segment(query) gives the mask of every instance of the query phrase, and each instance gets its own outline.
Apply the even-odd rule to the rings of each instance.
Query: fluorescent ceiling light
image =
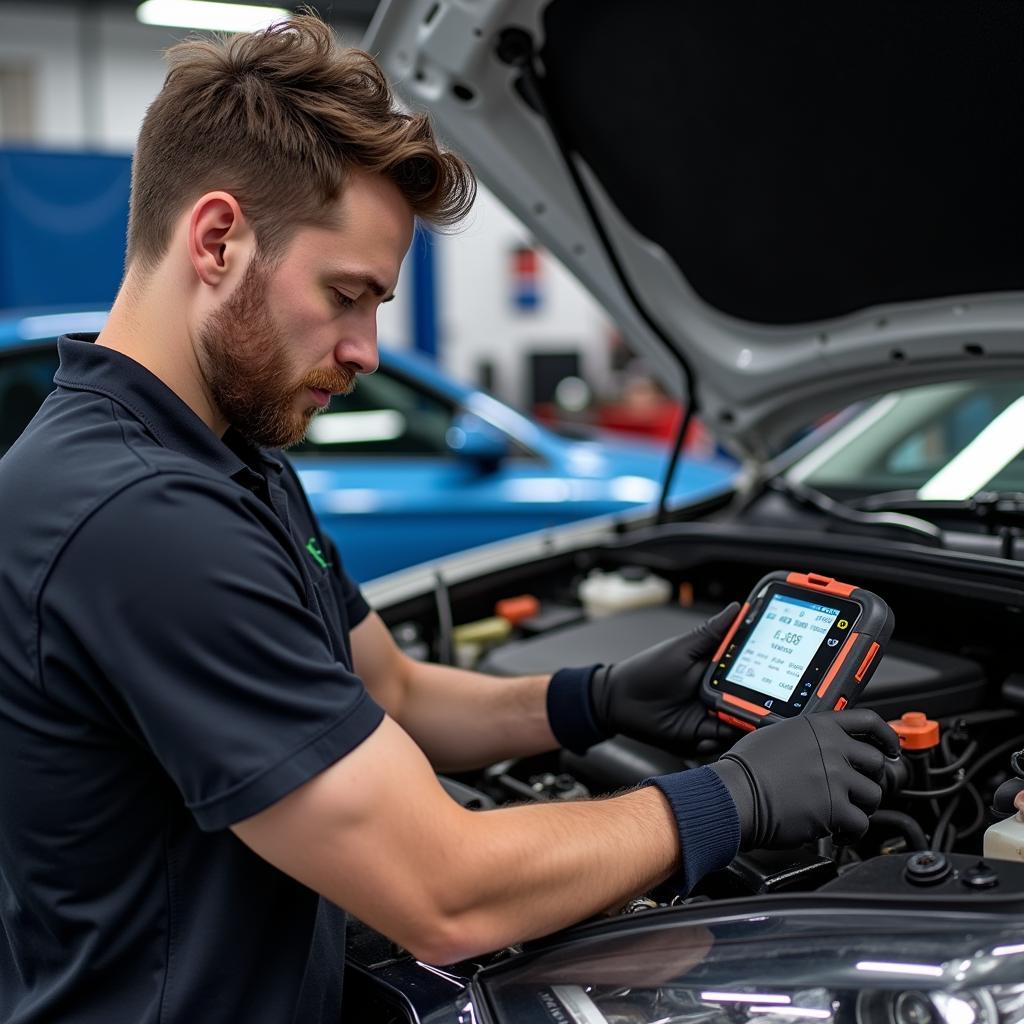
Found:
[[[289,18],[291,13],[288,9],[247,4],[238,4],[208,0],[147,0],[138,6],[136,13],[137,19],[144,24],[193,28],[215,31],[240,32],[256,31]]]
[[[1024,435],[1024,398],[1019,398],[988,424],[971,442],[919,489],[918,498],[925,500],[967,500],[976,494],[1021,452]]]

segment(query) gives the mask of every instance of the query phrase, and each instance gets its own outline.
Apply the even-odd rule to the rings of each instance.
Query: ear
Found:
[[[189,217],[187,241],[190,260],[197,276],[204,284],[215,287],[247,265],[251,255],[253,234],[235,197],[225,191],[205,193],[194,205]]]

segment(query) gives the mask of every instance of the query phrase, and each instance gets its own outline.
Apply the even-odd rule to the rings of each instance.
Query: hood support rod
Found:
[[[666,520],[668,494],[696,407],[695,376],[687,359],[675,346],[641,301],[627,275],[574,160],[574,154],[545,94],[544,81],[537,68],[537,53],[532,35],[520,27],[509,27],[500,32],[495,50],[497,57],[505,64],[519,68],[522,73],[522,86],[527,100],[542,117],[549,129],[593,228],[624,291],[648,327],[666,346],[678,363],[683,379],[684,414],[675,438],[660,495],[655,523],[660,524]]]

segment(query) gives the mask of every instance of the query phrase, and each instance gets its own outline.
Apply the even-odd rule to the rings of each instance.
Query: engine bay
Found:
[[[731,899],[829,892],[862,896],[1024,898],[1024,865],[982,858],[984,832],[996,820],[1013,814],[1013,797],[1024,785],[1024,759],[1015,756],[1024,746],[1024,678],[1019,657],[1024,593],[1013,565],[983,556],[953,556],[906,544],[755,526],[729,521],[660,525],[540,558],[449,581],[436,575],[433,586],[380,610],[400,645],[410,654],[507,676],[552,671],[564,666],[615,661],[696,626],[731,600],[741,600],[762,574],[780,568],[845,578],[884,596],[896,616],[895,634],[859,705],[875,709],[887,721],[925,722],[933,741],[904,751],[900,764],[887,772],[883,802],[862,839],[845,846],[826,840],[794,851],[741,853],[726,869],[708,875],[686,896],[662,888],[638,895],[617,911],[620,916]],[[652,775],[708,764],[727,748],[718,741],[702,741],[695,750],[670,753],[618,736],[577,755],[566,751],[507,761],[443,781],[452,797],[474,809],[519,802],[569,800],[610,794]],[[357,973],[395,967],[402,953],[358,932],[350,950]],[[621,607],[593,607],[593,580],[625,593]],[[510,954],[507,950],[454,970],[467,975]],[[646,592],[650,603],[630,608],[629,593]],[[361,959],[360,941],[374,953]]]
[[[1024,596],[1013,579],[1000,580],[992,558],[950,559],[941,571],[925,563],[936,554],[906,544],[857,545],[856,539],[807,534],[800,545],[793,532],[704,523],[662,526],[597,547],[586,547],[447,586],[440,578],[433,593],[389,608],[384,616],[401,646],[414,656],[444,660],[503,676],[549,671],[568,665],[613,662],[696,626],[731,600],[741,599],[764,572],[783,567],[850,578],[884,596],[897,617],[894,636],[860,703],[890,721],[917,714],[937,723],[939,739],[935,747],[905,752],[906,778],[893,779],[878,820],[860,845],[842,850],[838,867],[881,853],[935,849],[945,852],[977,853],[996,789],[1011,776],[1010,757],[1024,742],[1024,675],[1018,663]],[[572,799],[627,787],[650,775],[705,763],[723,751],[711,742],[684,754],[665,752],[631,740],[614,737],[581,756],[564,751],[494,766],[454,781],[478,790],[489,801]],[[651,603],[631,608],[632,593],[621,598],[622,608],[588,609],[581,595],[598,576],[635,583]],[[513,622],[489,630],[503,601],[530,598]]]

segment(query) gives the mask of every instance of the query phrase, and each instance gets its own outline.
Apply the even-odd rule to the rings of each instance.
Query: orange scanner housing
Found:
[[[717,711],[715,713],[720,720],[730,725],[743,731],[754,731],[756,727],[754,724],[738,718],[725,712]]]
[[[791,571],[786,578],[786,582],[796,586],[800,586],[843,597],[850,597],[857,588],[856,586],[839,582],[833,578],[811,573],[804,574]]]
[[[740,625],[750,608],[749,601],[744,603],[725,636],[715,654],[711,662],[718,662],[722,657],[736,633]]]

